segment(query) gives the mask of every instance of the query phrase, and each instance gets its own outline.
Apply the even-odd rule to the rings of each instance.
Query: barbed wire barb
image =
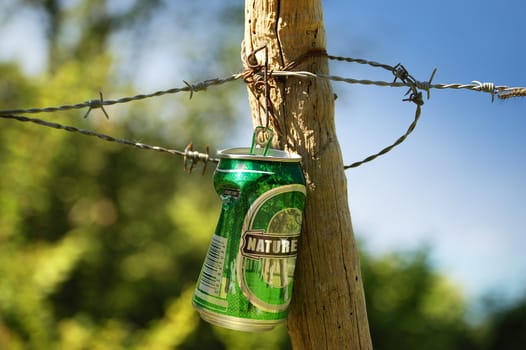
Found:
[[[430,91],[432,84],[432,82],[436,74],[437,70],[436,66],[433,70],[429,79],[427,82],[422,82],[416,81],[416,87],[420,89],[426,91],[428,101],[430,98]]]
[[[492,103],[494,102],[495,94],[497,93],[494,83],[490,82],[486,82],[482,83],[478,81],[475,80],[471,82],[476,85],[476,88],[478,88],[478,91],[490,93],[492,98]]]
[[[183,167],[184,171],[191,173],[199,161],[204,163],[202,174],[203,176],[206,171],[208,162],[212,161],[216,162],[216,159],[210,157],[209,152],[209,145],[206,146],[206,153],[203,153],[193,150],[193,143],[190,142],[186,147],[184,151],[184,156]],[[190,164],[188,167],[188,162]]]
[[[84,117],[85,120],[89,115],[90,113],[93,109],[101,109],[107,119],[109,120],[109,116],[104,107],[104,100],[102,92],[99,92],[100,98],[101,99],[91,100],[86,102],[90,105]]]

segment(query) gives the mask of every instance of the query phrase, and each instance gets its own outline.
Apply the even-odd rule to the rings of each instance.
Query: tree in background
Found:
[[[374,349],[416,349],[420,348],[431,349],[473,349],[477,334],[469,326],[466,322],[466,304],[459,290],[444,276],[435,272],[429,261],[429,255],[426,247],[413,251],[395,252],[375,258],[367,254],[362,254],[364,283]]]
[[[498,306],[493,312],[486,325],[486,332],[482,342],[482,349],[489,350],[507,350],[522,349],[526,343],[526,296],[518,302],[512,305],[503,308]]]

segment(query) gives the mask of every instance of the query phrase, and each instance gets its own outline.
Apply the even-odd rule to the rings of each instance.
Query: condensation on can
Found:
[[[220,161],[214,174],[214,186],[222,202],[221,213],[196,285],[192,303],[203,319],[215,325],[242,331],[266,331],[285,321],[292,294],[295,264],[302,222],[306,191],[304,178],[300,163],[301,156],[271,148],[267,156],[260,153],[250,154],[250,148],[235,148],[219,152]]]

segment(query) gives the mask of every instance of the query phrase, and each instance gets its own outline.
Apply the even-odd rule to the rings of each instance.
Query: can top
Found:
[[[275,149],[268,149],[268,155],[263,155],[264,149],[260,148],[255,148],[254,154],[250,154],[251,148],[231,148],[219,151],[218,152],[219,158],[237,159],[252,160],[266,161],[287,162],[297,162],[301,161],[301,156],[297,154]]]

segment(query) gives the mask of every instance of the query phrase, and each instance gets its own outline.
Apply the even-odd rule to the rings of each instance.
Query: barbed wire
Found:
[[[185,81],[183,86],[146,94],[139,94],[112,100],[105,100],[101,91],[98,98],[79,103],[37,108],[21,108],[0,110],[0,118],[15,120],[21,122],[30,122],[38,125],[95,137],[109,142],[113,142],[137,148],[161,152],[184,157],[184,167],[191,172],[198,162],[204,163],[204,171],[209,161],[218,162],[218,159],[209,156],[208,149],[206,153],[194,152],[190,143],[186,148],[184,152],[159,146],[155,146],[114,137],[102,133],[21,115],[87,109],[83,118],[87,118],[92,110],[100,108],[108,120],[110,118],[103,106],[121,104],[189,91],[191,99],[195,92],[204,91],[211,86],[216,86],[242,79],[248,84],[263,82],[267,86],[269,78],[278,77],[294,77],[306,79],[322,79],[350,84],[371,85],[383,87],[407,87],[409,98],[402,99],[416,104],[415,117],[405,133],[390,145],[360,161],[344,166],[345,170],[357,167],[391,151],[395,147],[404,142],[414,130],[419,120],[421,113],[421,106],[424,104],[421,91],[425,91],[429,100],[431,89],[464,89],[479,92],[490,93],[493,102],[496,95],[500,99],[506,99],[526,96],[526,87],[511,87],[503,85],[498,86],[491,82],[485,82],[473,81],[469,84],[432,84],[436,71],[436,67],[427,81],[416,80],[401,63],[394,66],[363,59],[329,55],[323,50],[317,50],[311,53],[307,53],[286,66],[282,70],[268,71],[267,66],[252,63],[250,67],[245,67],[245,71],[223,78],[214,78],[191,84]],[[390,71],[394,76],[393,82],[348,78],[339,76],[292,70],[303,60],[309,57],[322,55],[332,60],[362,64]]]
[[[507,86],[496,86],[492,83],[475,81],[470,84],[433,84],[432,82],[438,69],[433,70],[429,79],[423,82],[417,80],[411,76],[404,66],[400,64],[393,66],[363,59],[329,55],[325,50],[313,50],[302,55],[289,63],[280,70],[268,72],[269,76],[295,77],[317,79],[324,79],[354,84],[373,85],[395,87],[410,87],[406,94],[410,96],[402,100],[413,102],[417,105],[414,118],[404,134],[390,145],[360,161],[344,166],[345,170],[357,167],[391,151],[395,147],[404,142],[415,129],[421,114],[421,106],[424,104],[420,90],[426,91],[429,100],[431,88],[444,89],[465,89],[482,92],[491,93],[493,103],[496,94],[500,98],[526,96],[526,88],[511,88]],[[392,82],[354,79],[331,75],[318,74],[306,71],[291,71],[305,59],[316,56],[325,56],[329,59],[364,64],[390,71],[395,77]],[[267,90],[267,66],[258,63],[254,54],[266,47],[255,49],[249,56],[242,52],[243,61],[246,70],[245,76],[248,72],[249,79],[244,79],[256,96],[261,95],[261,85]]]
[[[169,94],[176,94],[182,92],[190,92],[190,98],[192,98],[193,93],[207,90],[208,87],[216,85],[221,85],[241,78],[241,74],[235,74],[233,75],[222,79],[220,78],[210,79],[193,84],[184,81],[182,82],[186,85],[182,87],[177,87],[146,94],[139,94],[132,96],[125,97],[113,100],[107,100],[103,99],[102,91],[99,94],[100,98],[74,104],[69,104],[39,108],[15,109],[10,109],[0,110],[0,114],[27,114],[50,113],[62,111],[77,110],[88,108],[88,110],[84,117],[87,117],[90,111],[94,109],[103,109],[105,115],[109,118],[103,107],[111,105],[128,103],[133,101],[137,101],[161,96]]]
[[[153,146],[145,143],[137,142],[111,136],[90,130],[82,129],[76,127],[48,121],[41,119],[24,116],[7,114],[0,114],[0,118],[15,120],[21,122],[30,122],[38,125],[47,127],[98,138],[108,142],[112,142],[145,150],[148,150],[180,156],[184,157],[184,170],[191,172],[198,162],[204,162],[203,173],[206,171],[206,166],[208,162],[213,162],[217,163],[219,159],[212,157],[210,157],[208,147],[206,153],[195,151],[194,152],[192,142],[187,146],[184,151],[175,150],[159,146]]]

